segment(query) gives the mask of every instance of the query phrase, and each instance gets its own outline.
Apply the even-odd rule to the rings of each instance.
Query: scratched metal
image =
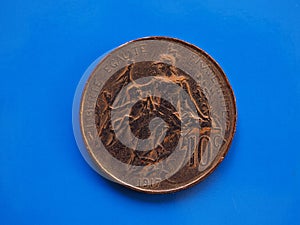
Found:
[[[234,94],[224,73],[218,64],[204,51],[192,45],[177,39],[161,37],[151,37],[136,40],[125,44],[114,50],[101,60],[90,76],[85,86],[80,103],[80,126],[85,146],[94,168],[105,177],[130,188],[148,193],[166,193],[184,189],[200,181],[211,173],[223,159],[227,152],[232,141],[236,125],[236,108]]]

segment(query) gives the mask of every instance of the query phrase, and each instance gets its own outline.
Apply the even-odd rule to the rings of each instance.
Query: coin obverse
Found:
[[[78,86],[75,94],[73,106],[73,128],[77,144],[83,156],[90,166],[105,178],[135,190],[150,193],[166,193],[173,192],[187,188],[197,183],[209,175],[225,157],[232,141],[236,126],[236,107],[234,95],[226,76],[218,64],[204,51],[193,45],[177,39],[164,37],[148,37],[129,42],[113,50],[104,56],[100,57],[87,69]]]

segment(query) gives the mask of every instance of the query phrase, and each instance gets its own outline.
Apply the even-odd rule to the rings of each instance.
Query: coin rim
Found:
[[[107,179],[113,180],[115,182],[123,185],[129,188],[140,192],[154,194],[158,194],[171,193],[186,189],[197,184],[209,176],[218,166],[223,160],[227,154],[232,143],[233,138],[236,131],[237,116],[236,99],[232,88],[226,75],[220,66],[210,55],[200,48],[192,44],[182,40],[175,38],[171,37],[159,36],[150,36],[136,39],[125,43],[112,50],[101,59],[98,62],[94,69],[93,69],[85,83],[82,93],[80,101],[79,112],[79,119],[81,136],[83,140],[86,150],[94,166],[93,168],[96,168],[98,173],[99,173]],[[179,186],[174,188],[163,190],[158,190],[144,189],[140,187],[128,184],[114,176],[113,174],[105,170],[105,168],[100,164],[96,160],[92,150],[88,148],[88,143],[87,139],[84,134],[83,129],[83,113],[84,97],[87,92],[87,85],[97,70],[101,63],[107,56],[112,54],[117,51],[124,46],[136,42],[142,41],[144,40],[162,40],[179,43],[183,45],[191,48],[195,50],[201,54],[209,60],[219,71],[225,82],[227,86],[233,101],[234,118],[233,119],[233,130],[230,134],[228,140],[228,144],[226,150],[221,155],[217,156],[218,160],[212,165],[207,169],[205,173],[199,177],[184,185]]]

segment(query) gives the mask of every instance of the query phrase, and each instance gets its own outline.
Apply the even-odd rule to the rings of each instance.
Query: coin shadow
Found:
[[[189,198],[193,196],[204,188],[208,188],[210,182],[209,179],[205,179],[204,181],[188,189],[179,191],[178,192],[162,194],[150,194],[136,191],[125,187],[121,185],[107,180],[106,183],[113,189],[117,192],[121,193],[126,197],[132,200],[134,200],[140,202],[146,202],[156,204],[156,203],[167,202],[173,202],[180,201],[184,199]]]

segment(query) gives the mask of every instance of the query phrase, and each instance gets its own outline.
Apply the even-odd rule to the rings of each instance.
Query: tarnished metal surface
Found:
[[[80,124],[83,140],[94,169],[109,179],[136,190],[152,193],[162,193],[171,192],[186,188],[198,182],[212,172],[223,159],[230,145],[235,131],[236,119],[236,109],[234,96],[225,74],[213,59],[197,47],[176,39],[160,37],[151,37],[130,42],[114,50],[101,60],[90,76],[85,86],[80,103]]]

